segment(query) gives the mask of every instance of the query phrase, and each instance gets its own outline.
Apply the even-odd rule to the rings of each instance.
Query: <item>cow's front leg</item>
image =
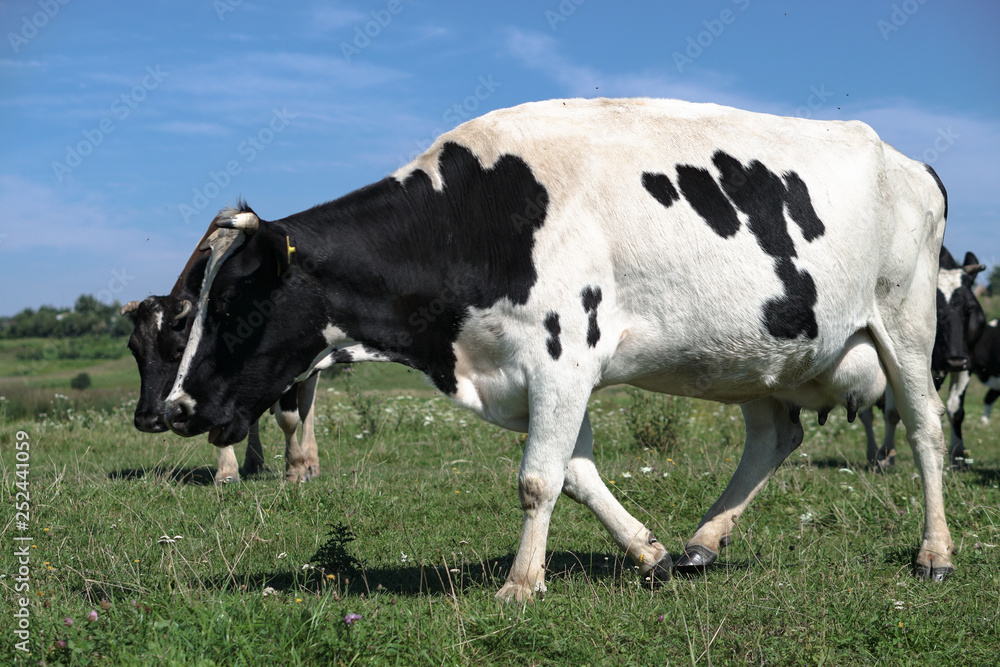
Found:
[[[219,454],[217,470],[214,480],[215,484],[222,484],[240,482],[240,477],[237,457],[233,446],[229,445],[219,449]]]
[[[294,387],[282,396],[275,408],[275,419],[285,436],[286,442],[285,456],[286,472],[286,481],[292,482],[309,481],[306,466],[306,458],[297,438],[296,434],[300,421],[297,399],[297,388]]]
[[[699,572],[716,560],[720,549],[728,543],[734,525],[780,464],[802,442],[803,432],[801,424],[792,421],[788,408],[775,398],[763,398],[742,405],[746,428],[746,444],[739,464],[724,492],[704,516],[695,534],[684,547],[684,552],[674,566],[678,572]]]
[[[304,457],[304,472],[305,480],[310,480],[318,476],[320,472],[318,453],[318,444],[315,437],[315,407],[316,391],[319,378],[318,372],[299,384],[297,396],[299,415],[302,426],[301,440],[302,438],[301,450]]]
[[[672,565],[670,556],[665,546],[657,540],[649,529],[630,514],[613,495],[598,473],[593,460],[593,438],[589,415],[585,414],[571,459],[566,469],[563,491],[567,496],[589,508],[603,525],[616,543],[640,569],[640,575],[661,580],[669,578]]]
[[[567,397],[557,395],[565,385],[550,384],[542,388],[529,387],[529,422],[527,439],[518,477],[518,488],[523,515],[523,526],[519,546],[507,581],[497,594],[498,598],[508,602],[523,602],[531,600],[535,592],[545,594],[544,563],[548,528],[555,503],[563,487],[566,468],[571,457],[585,412],[587,395]],[[578,384],[570,391],[577,391]]]

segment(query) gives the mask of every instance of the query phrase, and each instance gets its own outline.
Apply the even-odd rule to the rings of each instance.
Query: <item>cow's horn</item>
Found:
[[[218,227],[241,230],[249,234],[256,232],[259,228],[260,224],[260,219],[252,212],[236,212],[230,215],[220,215],[216,223]]]
[[[136,311],[140,305],[140,301],[129,301],[121,307],[120,313],[122,316],[126,316]]]
[[[191,312],[193,308],[192,302],[188,300],[185,300],[180,303],[182,304],[181,311],[174,317],[174,321],[178,321],[188,316]]]
[[[962,267],[964,272],[968,275],[974,275],[986,269],[986,266],[981,264],[975,264],[973,265],[967,265]]]

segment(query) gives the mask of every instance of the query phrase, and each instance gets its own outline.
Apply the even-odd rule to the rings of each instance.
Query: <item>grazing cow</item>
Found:
[[[166,431],[167,427],[164,417],[164,402],[174,381],[193,320],[191,313],[202,282],[209,253],[202,245],[217,228],[213,223],[209,228],[199,246],[191,256],[169,295],[148,297],[141,302],[131,301],[122,307],[122,315],[130,318],[134,326],[128,345],[139,367],[141,386],[134,416],[134,425],[140,431],[154,433]],[[319,473],[318,450],[313,427],[313,407],[318,373],[285,393],[274,408],[276,419],[286,438],[286,478],[290,481],[306,481]],[[258,425],[255,420],[248,432],[246,453],[242,473],[248,475],[258,472],[264,467]],[[216,483],[240,481],[240,470],[233,445],[229,445],[219,450],[219,461],[215,478]],[[300,421],[303,425],[302,446],[296,440],[296,431]]]
[[[890,384],[922,476],[926,522],[915,574],[941,581],[952,571],[952,542],[944,513],[942,408],[930,375],[938,255],[945,226],[945,190],[932,170],[889,147],[865,124],[785,118],[681,101],[596,99],[537,102],[490,113],[440,136],[426,152],[385,179],[333,201],[276,221],[262,221],[246,204],[221,212],[215,238],[196,317],[167,406],[166,421],[181,436],[206,433],[218,447],[240,440],[255,417],[320,360],[394,360],[421,371],[453,401],[493,423],[528,434],[517,480],[524,525],[512,569],[497,597],[521,601],[544,589],[544,559],[551,512],[560,492],[589,507],[645,577],[669,576],[672,561],[666,547],[619,503],[596,471],[587,403],[593,389],[622,382],[654,391],[742,404],[747,433],[745,451],[729,484],[685,546],[675,567],[696,572],[713,562],[748,504],[803,437],[799,410],[857,409],[875,401]],[[242,318],[260,325],[242,333],[235,324]]]
[[[951,432],[950,459],[952,467],[961,468],[965,466],[965,451],[961,428],[964,420],[964,397],[970,378],[970,370],[973,366],[972,351],[984,330],[985,316],[972,290],[976,275],[985,268],[971,251],[967,253],[961,266],[957,264],[946,248],[942,247],[939,259],[937,290],[936,334],[932,357],[932,370],[936,388],[940,388],[946,376],[950,375],[949,396],[946,405]],[[878,468],[895,465],[895,430],[899,420],[890,390],[887,394],[883,409],[886,419],[885,438],[881,447],[877,447],[873,427],[873,416],[870,408],[863,411],[861,415],[867,437],[867,456],[869,463]]]
[[[981,419],[984,424],[989,424],[993,404],[1000,395],[1000,328],[998,328],[998,320],[992,320],[987,324],[982,335],[973,350],[972,359],[973,371],[988,388],[984,403],[984,412]]]

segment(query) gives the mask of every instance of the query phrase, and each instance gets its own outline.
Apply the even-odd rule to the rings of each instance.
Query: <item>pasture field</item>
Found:
[[[370,365],[321,385],[316,418],[323,476],[300,486],[284,483],[280,432],[268,416],[261,423],[268,470],[237,485],[212,486],[216,452],[204,439],[137,433],[131,426],[134,388],[113,405],[61,407],[57,398],[43,417],[14,417],[0,404],[0,473],[2,480],[0,662],[31,665],[638,665],[671,664],[996,665],[1000,647],[1000,424],[980,425],[983,389],[975,382],[969,392],[965,436],[974,460],[969,471],[945,474],[946,505],[959,569],[945,584],[920,583],[909,574],[923,525],[922,494],[909,449],[900,438],[896,469],[884,475],[866,470],[861,423],[848,424],[841,409],[822,428],[805,412],[806,437],[742,519],[732,543],[706,576],[673,579],[654,589],[642,582],[589,511],[562,497],[556,508],[548,545],[548,593],[532,604],[506,606],[494,600],[518,544],[521,520],[515,480],[523,437],[486,424],[435,395],[418,375],[390,365]],[[742,452],[743,428],[739,408],[670,398],[639,405],[633,393],[614,388],[594,395],[591,408],[598,466],[616,495],[676,554],[727,482]],[[29,521],[18,527],[17,432],[29,437]],[[670,431],[677,444],[661,448],[636,445],[631,429],[646,419],[645,432]],[[29,656],[15,648],[19,597],[28,597]],[[17,592],[19,558],[28,560],[28,591]]]

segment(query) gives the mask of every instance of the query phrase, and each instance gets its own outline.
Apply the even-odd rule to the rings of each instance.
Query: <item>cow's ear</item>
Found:
[[[939,268],[945,270],[951,270],[959,268],[956,262],[946,247],[942,246],[939,257]]]

